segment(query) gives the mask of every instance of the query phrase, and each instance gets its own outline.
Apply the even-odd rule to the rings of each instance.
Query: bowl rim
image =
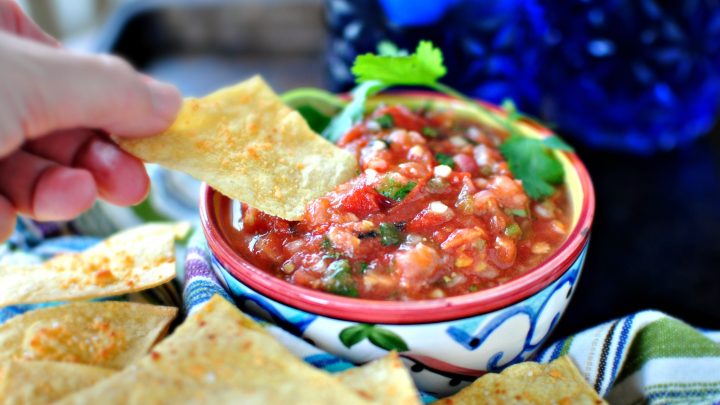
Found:
[[[258,293],[287,306],[314,314],[347,321],[377,324],[417,324],[447,321],[483,314],[520,302],[545,288],[563,275],[580,255],[588,240],[595,209],[595,194],[588,171],[575,153],[562,151],[578,174],[584,198],[581,204],[577,223],[561,246],[541,264],[521,275],[507,282],[491,288],[467,294],[434,299],[411,301],[384,301],[346,297],[298,286],[273,276],[250,263],[233,250],[223,237],[215,215],[211,215],[215,195],[220,194],[205,183],[201,186],[199,206],[201,225],[211,251],[230,274],[239,281]],[[423,91],[401,91],[380,94],[395,96],[452,99],[446,95]],[[541,136],[549,136],[552,132],[535,121],[525,120],[525,124],[533,128]],[[485,101],[475,100],[496,113],[505,114],[502,109]]]

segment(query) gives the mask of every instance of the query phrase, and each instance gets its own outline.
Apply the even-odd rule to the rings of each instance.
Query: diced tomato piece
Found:
[[[366,130],[364,123],[359,125],[356,125],[352,128],[342,137],[337,141],[337,146],[342,147],[355,140],[361,137],[365,134]]]
[[[408,223],[406,228],[408,232],[421,232],[436,228],[440,225],[450,221],[453,217],[453,213],[449,207],[445,213],[438,213],[432,210],[429,207],[424,209],[420,212]]]
[[[264,233],[270,231],[272,231],[284,234],[290,233],[290,225],[288,221],[275,216],[270,215],[262,211],[250,207],[245,209],[244,214],[246,217],[245,226],[258,233]]]
[[[372,213],[380,211],[382,204],[383,197],[373,188],[364,184],[364,183],[359,182],[344,194],[340,195],[334,204],[337,207],[342,207],[343,210],[350,212],[360,217],[364,217]]]
[[[401,128],[414,131],[421,133],[424,127],[427,126],[427,120],[420,116],[411,112],[406,106],[397,105],[377,110],[378,111],[372,115],[378,117],[389,113],[393,119],[393,128]]]
[[[436,250],[420,242],[419,244],[408,250],[398,251],[395,255],[394,262],[396,269],[400,274],[400,286],[411,292],[419,290],[434,281],[435,275],[441,263],[441,258]]]
[[[479,169],[479,168],[474,158],[466,154],[456,154],[453,158],[458,170],[468,173],[476,173]]]

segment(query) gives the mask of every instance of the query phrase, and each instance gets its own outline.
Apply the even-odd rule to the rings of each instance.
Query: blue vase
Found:
[[[561,4],[549,0],[540,0],[544,7],[549,30],[546,37],[545,66],[538,84],[543,94],[539,109],[543,118],[556,124],[559,129],[594,147],[628,151],[643,154],[672,149],[708,132],[714,124],[720,101],[720,2],[708,0],[660,1],[650,0],[626,1],[598,1],[578,0]]]
[[[443,50],[449,74],[442,81],[470,95],[496,103],[511,97],[523,110],[555,125],[560,134],[592,147],[646,154],[675,148],[710,131],[720,107],[720,0],[655,1],[577,0],[562,2],[547,0],[509,0],[500,2],[487,0],[328,0],[327,12],[330,34],[328,65],[332,90],[348,90],[354,84],[349,70],[356,55],[374,51],[381,40],[393,41],[402,48],[413,50],[420,39],[429,39]]]

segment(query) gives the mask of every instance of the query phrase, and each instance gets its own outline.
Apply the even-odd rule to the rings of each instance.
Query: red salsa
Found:
[[[412,300],[437,298],[474,292],[507,282],[541,263],[565,240],[569,226],[570,208],[565,187],[559,187],[553,195],[541,201],[531,200],[524,191],[521,182],[514,179],[498,147],[506,135],[455,116],[452,111],[410,110],[403,106],[381,106],[346,134],[337,144],[357,156],[362,172],[355,178],[309,204],[301,222],[284,221],[242,204],[242,218],[224,221],[223,230],[237,252],[258,267],[293,284],[346,296],[382,300]],[[222,215],[229,219],[230,211],[227,206]]]

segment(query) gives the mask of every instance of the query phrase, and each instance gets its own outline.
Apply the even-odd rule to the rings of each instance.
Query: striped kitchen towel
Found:
[[[563,355],[570,355],[591,385],[612,404],[720,404],[720,332],[700,331],[682,322],[657,311],[644,311],[600,325],[549,345],[536,355],[535,360],[543,363],[551,361]],[[189,312],[217,293],[229,298],[228,294],[212,270],[208,249],[202,234],[198,233],[190,240],[186,265],[187,272],[184,288],[185,307]],[[320,350],[301,339],[275,326],[264,323],[272,333],[297,355],[309,363],[332,372],[352,367],[350,363]]]

